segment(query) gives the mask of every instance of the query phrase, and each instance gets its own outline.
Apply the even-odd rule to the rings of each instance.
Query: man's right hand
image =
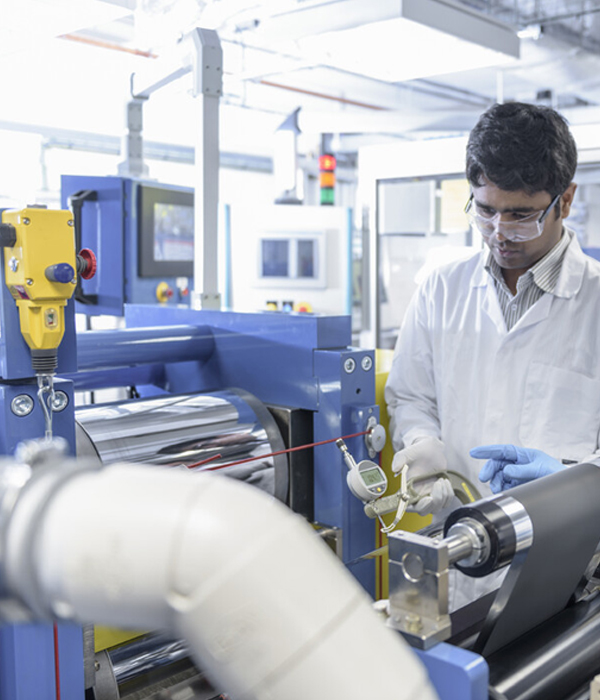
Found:
[[[447,469],[447,463],[444,452],[444,445],[438,438],[430,437],[424,437],[396,453],[393,459],[392,470],[398,474],[406,464],[408,466],[407,480],[432,475]],[[421,495],[419,501],[407,508],[422,515],[434,514],[449,506],[454,495],[449,479],[437,476],[431,478],[420,481],[414,484],[415,491]]]

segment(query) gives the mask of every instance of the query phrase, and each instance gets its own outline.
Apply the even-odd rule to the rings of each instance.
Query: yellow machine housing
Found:
[[[396,491],[399,485],[398,476],[393,473],[391,467],[394,455],[394,451],[389,428],[389,417],[384,395],[384,390],[391,366],[393,355],[393,350],[377,349],[376,354],[376,401],[380,409],[380,422],[384,427],[388,436],[386,443],[381,453],[380,463],[388,479],[390,493]],[[376,551],[378,558],[378,563],[376,567],[376,599],[389,598],[389,560],[387,547],[388,539],[387,535],[381,532],[381,525],[376,519],[375,524]],[[414,532],[430,524],[432,519],[429,515],[424,517],[412,512],[407,512],[399,524],[398,529]],[[386,525],[390,524],[393,520],[395,514],[391,513],[382,516]]]
[[[76,253],[72,215],[69,211],[38,208],[26,208],[21,210],[7,210],[2,213],[2,222],[12,224],[16,231],[16,245],[4,249],[5,280],[11,294],[16,301],[19,312],[21,332],[31,350],[49,350],[58,348],[64,334],[64,307],[75,291],[77,279]],[[60,263],[71,265],[74,272],[73,279],[66,283],[51,281],[46,274],[46,270]]]

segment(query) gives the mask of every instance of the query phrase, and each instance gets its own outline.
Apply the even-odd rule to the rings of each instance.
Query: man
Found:
[[[498,445],[499,451],[511,444],[541,450],[551,455],[554,468],[564,460],[581,461],[598,451],[600,422],[600,264],[583,254],[575,236],[562,222],[568,217],[575,193],[576,145],[564,119],[552,109],[517,102],[490,107],[473,129],[467,147],[466,173],[472,192],[466,208],[485,243],[484,249],[469,259],[449,264],[432,273],[414,296],[402,326],[385,392],[395,453],[393,468],[397,473],[407,463],[409,476],[435,474],[421,486],[423,496],[414,509],[423,514],[434,513],[442,520],[458,503],[443,472],[447,467],[462,472],[472,481],[477,480],[483,457],[497,461],[485,463],[483,478],[495,478],[494,491],[519,482],[503,468],[512,460],[495,452],[472,450],[482,445]],[[482,483],[481,493],[488,496],[491,487]]]

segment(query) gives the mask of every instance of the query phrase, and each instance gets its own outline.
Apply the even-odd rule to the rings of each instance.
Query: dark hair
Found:
[[[473,187],[481,187],[483,176],[503,191],[525,190],[529,195],[546,190],[553,198],[565,191],[573,179],[577,163],[577,149],[566,120],[554,110],[549,107],[514,102],[494,105],[482,115],[470,135],[467,147],[466,170],[467,179]]]

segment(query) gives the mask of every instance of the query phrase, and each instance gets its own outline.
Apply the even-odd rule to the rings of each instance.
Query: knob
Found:
[[[169,301],[173,296],[173,291],[167,283],[163,281],[158,284],[155,291],[156,296],[157,300],[161,303],[165,303]]]
[[[45,274],[46,278],[51,281],[65,284],[71,282],[75,275],[75,271],[72,266],[67,263],[58,263],[45,268]]]
[[[91,249],[83,248],[77,256],[77,270],[80,276],[84,279],[91,279],[96,274],[97,268],[97,258]]]

